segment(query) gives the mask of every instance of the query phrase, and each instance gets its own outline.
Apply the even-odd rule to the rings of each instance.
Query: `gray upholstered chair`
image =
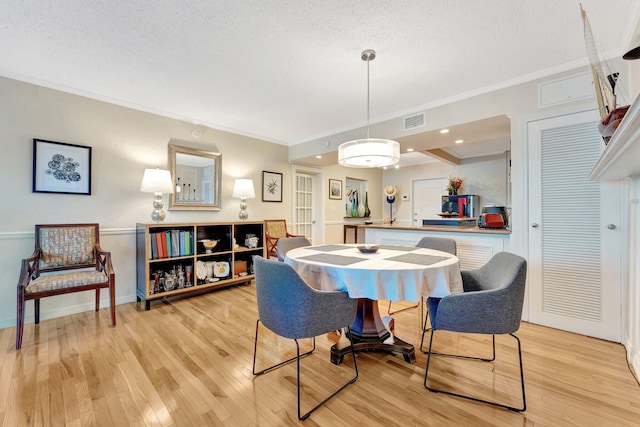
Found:
[[[259,317],[257,322],[254,347],[253,374],[257,376],[263,374],[295,360],[297,361],[297,381],[298,415],[299,420],[306,419],[317,409],[358,378],[358,369],[350,334],[348,330],[356,315],[357,300],[349,297],[347,293],[340,291],[321,291],[313,289],[304,282],[293,268],[287,264],[254,256],[254,262],[256,289]],[[315,337],[330,332],[344,328],[348,331],[346,335],[351,342],[355,376],[303,415],[301,413],[300,361],[301,357],[309,355],[316,349]],[[296,345],[296,356],[256,372],[256,364],[258,345],[259,323],[277,335],[294,340]],[[313,339],[313,349],[301,355],[299,340],[307,338]]]
[[[284,261],[286,254],[289,250],[301,247],[311,246],[311,242],[305,237],[288,237],[278,239],[277,246],[277,257],[280,262]]]
[[[456,256],[457,252],[457,245],[455,239],[437,237],[425,236],[415,245],[418,247],[432,249],[450,253]],[[420,316],[423,331],[425,329],[428,316],[428,310],[424,315],[422,310],[424,306],[423,299],[421,296],[421,301],[417,304],[412,306],[393,311],[392,310],[392,301],[389,302],[388,313],[389,315],[412,308],[420,307],[421,311]]]
[[[525,391],[520,340],[514,334],[519,328],[522,314],[526,277],[527,264],[525,258],[506,252],[501,252],[494,255],[483,267],[473,270],[463,271],[462,275],[464,292],[440,298],[427,298],[427,305],[431,315],[431,333],[424,380],[424,386],[430,391],[443,393],[493,405],[520,412],[526,410]],[[430,362],[433,355],[456,357],[486,361],[490,362],[495,360],[495,338],[496,334],[508,334],[517,340],[522,394],[522,407],[518,408],[499,403],[428,386],[428,379]],[[493,354],[491,358],[485,358],[437,353],[433,351],[433,342],[434,332],[441,330],[463,333],[486,334],[492,335]]]

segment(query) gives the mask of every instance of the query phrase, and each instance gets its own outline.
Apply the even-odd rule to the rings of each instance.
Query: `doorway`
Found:
[[[324,238],[324,234],[321,225],[323,222],[323,213],[324,208],[321,195],[323,194],[322,183],[322,173],[311,169],[299,169],[294,166],[292,175],[293,177],[293,222],[292,233],[298,235],[304,235],[314,244],[322,242]]]
[[[413,226],[422,226],[422,219],[436,219],[441,218],[437,215],[442,212],[442,195],[446,194],[446,188],[448,184],[448,178],[444,177],[442,178],[434,178],[415,180],[412,181],[413,217]]]

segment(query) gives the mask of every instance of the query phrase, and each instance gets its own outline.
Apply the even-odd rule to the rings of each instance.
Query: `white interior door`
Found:
[[[294,187],[295,208],[294,227],[293,234],[299,235],[303,235],[308,238],[311,242],[314,242],[314,226],[315,222],[314,213],[315,176],[298,172],[295,176],[295,189]]]
[[[594,182],[588,179],[588,175],[599,157],[604,146],[602,139],[597,129],[598,117],[595,111],[587,111],[528,123],[529,193],[529,298],[530,320],[535,323],[618,342],[621,338],[621,218],[621,203],[620,184]]]
[[[448,178],[434,178],[430,179],[412,180],[413,218],[413,226],[422,226],[422,219],[439,219],[438,215],[442,210],[442,195],[446,194],[446,189],[448,182]]]

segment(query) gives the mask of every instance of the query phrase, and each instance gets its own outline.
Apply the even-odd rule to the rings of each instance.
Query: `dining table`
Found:
[[[308,285],[319,290],[337,290],[346,292],[350,297],[358,300],[356,316],[349,330],[355,352],[376,351],[402,354],[406,362],[415,363],[415,350],[413,345],[395,336],[382,319],[378,307],[378,300],[419,302],[422,297],[443,297],[463,290],[458,257],[449,253],[421,247],[382,244],[377,246],[350,244],[325,244],[296,248],[287,252],[284,262],[293,267]],[[331,363],[340,364],[344,356],[351,352],[351,343],[344,338],[331,347]]]

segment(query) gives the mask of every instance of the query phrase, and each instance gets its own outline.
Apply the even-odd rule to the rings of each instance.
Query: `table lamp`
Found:
[[[232,197],[241,199],[239,217],[243,221],[247,220],[248,216],[246,198],[255,198],[255,193],[252,179],[236,179],[234,185]]]
[[[170,173],[168,170],[162,170],[158,168],[156,169],[146,169],[144,173],[140,189],[141,192],[150,192],[154,193],[154,200],[153,204],[154,210],[151,215],[152,220],[157,223],[162,222],[165,218],[165,213],[162,209],[164,205],[163,198],[163,193],[174,193],[174,188]]]

